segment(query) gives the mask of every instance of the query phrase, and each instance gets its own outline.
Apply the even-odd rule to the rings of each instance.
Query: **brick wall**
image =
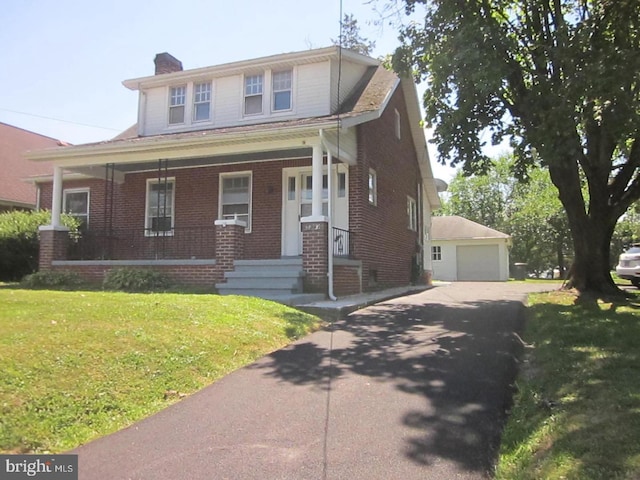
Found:
[[[303,264],[303,268],[305,273],[304,282],[304,293],[326,293],[328,286],[328,279],[327,275],[328,269],[328,223],[324,222],[311,222],[302,224]]]
[[[347,265],[334,265],[334,295],[338,296],[338,297],[360,293],[361,282],[360,280],[359,267]]]
[[[282,169],[288,167],[311,166],[311,158],[253,163],[245,164],[168,170],[168,176],[175,178],[175,229],[189,229],[195,227],[213,227],[218,215],[218,208],[220,173],[252,171],[252,231],[245,235],[245,257],[256,259],[279,258],[281,254],[282,202]],[[124,183],[115,185],[113,208],[113,228],[123,232],[120,236],[127,239],[122,246],[129,258],[150,258],[146,251],[155,247],[156,238],[144,238],[143,231],[145,222],[146,188],[147,179],[158,179],[158,173],[154,171],[126,174]],[[90,229],[101,232],[105,225],[106,181],[99,179],[65,181],[62,188],[90,188]],[[52,183],[41,184],[41,208],[51,208]],[[213,258],[213,246],[203,246],[201,251],[195,252],[197,258]],[[170,249],[173,240],[168,237],[160,240]],[[138,256],[131,248],[140,249]],[[133,234],[136,238],[126,238]],[[148,164],[152,169],[154,164]]]
[[[354,257],[363,261],[363,290],[370,290],[392,286],[406,285],[410,283],[412,259],[415,253],[418,233],[408,229],[407,195],[418,201],[417,195],[420,173],[409,125],[409,121],[404,104],[403,90],[397,89],[380,119],[358,126],[358,165],[350,167],[350,226],[356,237]],[[377,205],[370,205],[368,201],[368,175],[370,167],[377,173]],[[401,140],[395,137],[395,108],[401,115]]]

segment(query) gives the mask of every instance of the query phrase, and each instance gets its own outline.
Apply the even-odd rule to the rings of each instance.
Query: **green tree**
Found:
[[[567,216],[558,197],[558,193],[551,181],[547,169],[533,168],[528,173],[528,181],[515,184],[506,215],[508,227],[504,230],[513,236],[513,245],[511,253],[511,259],[516,262],[527,262],[529,271],[539,273],[546,269],[557,265],[564,275],[568,256],[572,256],[572,250],[571,239]]]
[[[341,32],[338,39],[330,39],[334,45],[341,45],[343,48],[354,51],[361,54],[369,56],[375,47],[375,41],[371,41],[365,38],[360,35],[360,28],[356,18],[351,14],[344,14],[344,17],[341,23]]]
[[[640,3],[636,0],[404,0],[407,13],[414,13],[417,6],[424,9],[424,23],[413,23],[401,30],[402,46],[394,53],[394,68],[427,79],[425,105],[427,120],[435,124],[434,136],[442,160],[462,164],[467,172],[485,171],[490,162],[482,150],[482,136],[490,131],[494,144],[508,137],[517,152],[517,175],[524,176],[527,166],[538,162],[548,170],[567,214],[575,255],[568,284],[581,291],[618,292],[609,272],[610,241],[617,221],[640,195]],[[587,196],[582,192],[586,180]]]
[[[443,203],[440,214],[447,215],[457,215],[497,230],[502,230],[505,225],[505,219],[506,209],[513,186],[513,182],[509,172],[509,161],[507,157],[502,157],[496,161],[488,171],[483,174],[475,175],[467,175],[462,171],[458,171],[449,184],[448,197]]]

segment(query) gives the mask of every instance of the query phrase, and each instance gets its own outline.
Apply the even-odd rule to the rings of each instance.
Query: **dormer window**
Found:
[[[196,83],[194,86],[194,94],[193,103],[194,101],[193,118],[194,122],[210,120],[211,106],[211,83]]]
[[[244,115],[262,114],[263,78],[263,74],[245,76],[245,92]]]
[[[171,125],[184,123],[185,102],[186,96],[186,86],[179,86],[177,87],[171,87],[170,90],[169,123]]]
[[[289,110],[293,107],[291,106],[292,90],[292,70],[286,70],[284,71],[274,72],[272,77],[273,91],[273,111],[278,111]]]

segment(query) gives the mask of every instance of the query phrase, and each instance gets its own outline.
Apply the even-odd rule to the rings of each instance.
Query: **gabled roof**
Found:
[[[63,143],[55,139],[0,122],[0,205],[5,205],[24,208],[36,208],[36,186],[24,181],[27,177],[37,175],[50,174],[53,170],[52,163],[34,162],[27,160],[23,154],[29,150],[58,147]]]
[[[433,241],[442,240],[459,240],[482,239],[510,239],[510,235],[503,233],[480,224],[459,216],[432,216],[431,238]]]

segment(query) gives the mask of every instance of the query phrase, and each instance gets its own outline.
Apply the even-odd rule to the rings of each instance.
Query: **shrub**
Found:
[[[73,272],[65,271],[40,271],[26,276],[22,281],[22,285],[28,288],[43,288],[66,289],[73,289],[83,285],[83,281],[79,275]]]
[[[15,281],[37,270],[39,253],[39,226],[51,224],[51,215],[49,211],[11,211],[0,214],[0,281]],[[72,217],[64,215],[62,219],[63,224],[68,227],[70,231],[77,234],[79,222]]]
[[[103,286],[104,290],[120,290],[130,292],[145,292],[166,290],[171,284],[168,277],[161,273],[151,269],[121,268],[117,268],[109,271],[105,276]]]

